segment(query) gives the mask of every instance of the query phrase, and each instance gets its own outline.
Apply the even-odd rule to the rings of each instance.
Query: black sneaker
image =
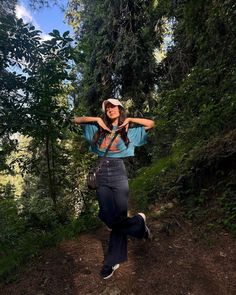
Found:
[[[113,266],[104,265],[101,271],[101,276],[104,278],[102,279],[107,279],[111,277],[113,274],[115,270],[119,268],[119,264],[117,264]]]
[[[144,220],[145,230],[143,238],[146,240],[151,238],[151,235],[150,230],[146,224],[146,217],[144,213],[138,213],[143,219]]]

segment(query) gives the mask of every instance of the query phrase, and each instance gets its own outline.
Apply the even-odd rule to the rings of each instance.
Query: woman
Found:
[[[113,98],[109,98],[103,102],[102,107],[104,114],[104,118],[96,117],[75,117],[75,123],[81,124],[86,138],[90,144],[90,150],[98,155],[101,166],[98,174],[99,186],[96,193],[99,204],[99,217],[107,226],[111,230],[108,249],[104,259],[104,264],[100,275],[105,279],[110,278],[118,267],[120,263],[127,260],[127,235],[141,239],[143,238],[148,239],[150,235],[150,231],[146,225],[146,218],[143,213],[139,213],[132,217],[127,217],[128,201],[128,181],[123,159],[124,157],[134,156],[134,151],[136,146],[140,146],[146,143],[146,130],[153,128],[154,124],[153,120],[141,118],[134,118],[126,117],[124,108],[120,101]],[[109,149],[105,159],[102,158],[115,133],[118,133]],[[134,127],[129,127],[130,122],[137,125]]]

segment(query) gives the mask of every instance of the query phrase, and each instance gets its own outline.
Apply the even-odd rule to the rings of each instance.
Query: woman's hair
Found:
[[[96,145],[100,139],[103,139],[109,132],[101,128],[99,128],[99,129],[94,135],[93,140],[93,144]],[[130,141],[129,140],[127,134],[126,128],[125,127],[121,129],[117,132],[120,134],[121,138],[124,142],[127,148],[128,146]],[[123,123],[126,118],[126,113],[124,108],[120,106],[118,106],[120,115],[118,119],[118,126],[119,126]],[[112,122],[107,115],[106,112],[105,112],[102,118],[107,127],[112,130],[113,129]]]

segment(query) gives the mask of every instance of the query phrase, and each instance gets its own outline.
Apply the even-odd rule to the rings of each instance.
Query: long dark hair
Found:
[[[109,135],[109,132],[101,128],[99,128],[99,130],[94,134],[93,141],[92,141],[94,145],[96,145],[100,139],[106,138],[105,137],[108,133]],[[120,134],[121,138],[124,142],[127,148],[130,142],[128,137],[127,134],[126,128],[125,127],[121,129],[117,132]],[[118,106],[120,115],[118,119],[118,126],[119,126],[123,123],[126,118],[126,113],[124,108],[120,106]],[[107,115],[106,113],[106,111],[102,117],[102,118],[107,127],[112,130],[113,129],[112,122]]]

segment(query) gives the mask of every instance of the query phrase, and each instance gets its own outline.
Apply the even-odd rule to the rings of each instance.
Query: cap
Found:
[[[122,104],[118,99],[110,98],[108,99],[103,101],[102,105],[102,109],[104,113],[105,111],[106,105],[107,103],[111,103],[111,104],[116,106],[120,106],[124,108]]]

